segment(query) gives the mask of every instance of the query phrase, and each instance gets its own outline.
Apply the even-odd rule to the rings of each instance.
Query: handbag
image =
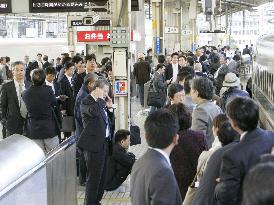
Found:
[[[163,107],[165,103],[165,99],[166,95],[164,92],[156,92],[153,88],[152,81],[148,90],[148,94],[147,105],[149,106],[153,106],[159,108]]]
[[[191,205],[193,201],[194,197],[196,193],[197,187],[195,187],[195,183],[197,180],[198,172],[197,172],[190,186],[189,186],[183,202],[183,205]]]
[[[130,143],[131,147],[133,145],[141,144],[140,129],[137,125],[130,125]]]
[[[63,116],[62,121],[62,126],[61,131],[64,132],[73,132],[75,129],[74,119],[73,116]]]

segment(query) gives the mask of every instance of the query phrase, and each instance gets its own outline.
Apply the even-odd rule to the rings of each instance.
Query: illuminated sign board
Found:
[[[11,0],[0,0],[0,13],[11,13]]]
[[[30,5],[30,12],[36,13],[43,12],[84,12],[88,10],[89,9],[85,9],[85,7],[89,6],[90,3],[94,3],[99,6],[105,5],[108,0],[31,0],[29,1]]]
[[[78,31],[77,34],[77,41],[80,42],[108,42],[110,39],[110,31],[108,30],[97,30],[95,31]]]

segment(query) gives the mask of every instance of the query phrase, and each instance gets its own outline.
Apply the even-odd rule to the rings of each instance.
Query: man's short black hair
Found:
[[[105,65],[109,60],[110,62],[110,58],[108,57],[104,57],[103,59],[102,57],[101,64],[101,65]]]
[[[81,61],[83,61],[83,58],[80,56],[77,55],[72,58],[72,63],[77,64]]]
[[[191,82],[193,78],[191,75],[187,75],[189,76],[186,76],[184,83],[184,90],[186,95],[190,94],[191,90]]]
[[[214,87],[212,81],[205,77],[199,77],[201,78],[196,78],[192,80],[192,85],[191,89],[192,89],[198,92],[198,97],[202,98],[203,99],[211,100],[213,96],[213,92]]]
[[[70,62],[67,62],[66,64],[65,62],[64,69],[67,70],[71,67],[74,66],[74,63]]]
[[[181,55],[180,54],[179,59],[182,58],[184,58],[185,61],[187,61],[187,57],[185,55]]]
[[[224,122],[222,122],[220,127],[217,131],[217,136],[218,136],[220,143],[221,141],[222,146],[224,146],[234,141],[235,139],[238,135],[238,134],[232,127],[229,121],[228,120]]]
[[[51,67],[48,67],[45,69],[46,75],[52,74],[53,75],[57,74],[56,73],[56,72],[55,68],[50,66]]]
[[[115,141],[116,144],[121,142],[122,140],[126,140],[129,135],[130,135],[130,131],[124,129],[120,129],[122,130],[119,130],[116,132],[114,137]]]
[[[68,56],[65,56],[62,60],[62,65],[64,65],[68,62],[71,62],[72,58]]]
[[[242,131],[251,131],[257,128],[259,120],[259,107],[255,102],[255,101],[249,98],[245,97],[235,97],[234,99],[229,102],[226,106],[226,112],[229,118],[233,120]]]
[[[194,66],[194,62],[195,64],[193,57],[189,56],[187,57],[187,61],[189,65],[190,66]]]
[[[168,89],[168,96],[172,99],[173,99],[175,94],[184,90],[183,86],[177,83],[173,83],[175,84],[171,84]]]
[[[163,64],[158,64],[156,68],[156,72],[157,71],[162,68],[166,66]]]
[[[179,58],[179,54],[176,52],[175,52],[171,54],[171,58],[173,58],[173,56],[177,55]]]
[[[147,142],[150,147],[155,148],[163,149],[168,147],[172,142],[179,129],[179,126],[177,118],[174,115],[167,111],[163,110],[157,110],[148,116],[145,122],[145,128],[146,138]]]
[[[42,54],[41,53],[37,53],[37,56],[41,56],[42,58]]]
[[[87,56],[86,54],[85,61],[85,62],[93,60],[95,60],[96,63],[96,55],[94,54],[88,54]]]
[[[274,163],[272,162],[268,162],[266,163],[260,163],[258,164],[250,170],[244,179],[243,186],[243,196],[242,205],[270,205],[274,204],[274,176],[273,178],[274,172]]]
[[[178,130],[185,130],[191,127],[191,123],[192,119],[191,114],[189,110],[184,104],[180,103],[176,104],[174,104],[168,107],[168,110],[176,116],[178,120],[180,129]]]
[[[159,64],[161,64],[165,62],[165,56],[163,55],[159,55],[157,58]]]
[[[48,61],[48,56],[46,55],[43,56],[43,61]]]
[[[193,66],[185,66],[181,68],[181,72],[188,72],[193,78],[195,74],[194,67]]]
[[[147,54],[153,51],[151,47],[150,49],[147,50]]]
[[[179,72],[177,75],[177,80],[178,82],[183,81],[187,78],[185,77],[191,76],[189,72],[185,71],[181,71],[183,72]]]
[[[33,83],[35,86],[39,86],[43,85],[44,81],[45,83],[46,74],[44,70],[42,69],[34,69],[32,72],[32,74],[31,79]]]
[[[240,55],[236,54],[235,56],[234,54],[233,60],[238,61],[240,61],[241,58]]]

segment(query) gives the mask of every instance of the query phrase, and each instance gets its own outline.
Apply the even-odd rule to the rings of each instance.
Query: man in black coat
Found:
[[[83,59],[79,56],[74,56],[72,59],[72,63],[74,63],[75,69],[76,71],[73,76],[74,95],[75,100],[76,98],[78,93],[80,89],[81,88],[84,81],[84,79],[86,75],[86,70],[83,63]]]
[[[21,95],[24,90],[29,87],[29,83],[24,81],[24,77],[25,73],[24,68],[24,63],[20,61],[15,61],[12,66],[12,69],[14,77],[14,80],[3,84],[1,91],[1,121],[2,125],[6,128],[6,136],[9,136],[13,134],[24,134],[25,129],[24,128],[27,112],[26,107]]]
[[[248,171],[259,162],[261,155],[270,153],[274,144],[274,133],[271,131],[266,131],[258,127],[259,115],[259,107],[252,99],[240,97],[237,97],[227,105],[226,110],[228,116],[231,122],[232,128],[240,134],[240,142],[225,153],[222,159],[220,174],[220,182],[215,189],[215,196],[218,205],[240,205],[242,200],[242,187],[243,181]]]
[[[32,75],[32,79],[33,85],[27,90],[23,92],[22,97],[26,105],[28,111],[27,128],[27,137],[34,140],[46,153],[48,152],[59,144],[58,133],[58,128],[55,121],[53,113],[54,108],[57,104],[57,102],[51,87],[44,85],[46,74],[44,70],[40,69],[35,69]]]
[[[130,132],[127,130],[118,130],[115,134],[115,144],[113,148],[112,156],[110,157],[107,175],[105,190],[110,191],[117,189],[127,178],[131,171],[133,165],[135,161],[135,156],[133,153],[127,152],[130,142]]]
[[[64,67],[65,71],[65,73],[63,77],[60,81],[60,94],[63,95],[67,96],[66,100],[62,102],[61,103],[61,108],[60,108],[63,115],[70,116],[74,116],[74,109],[75,101],[73,89],[73,85],[72,78],[74,71],[74,64],[70,62],[67,62]],[[72,132],[64,132],[64,137],[66,138],[70,137],[71,133]]]
[[[143,53],[139,53],[138,56],[138,62],[134,64],[133,74],[136,79],[136,84],[140,85],[139,86],[139,95],[141,106],[144,106],[144,84],[148,82],[150,79],[150,75],[151,69],[150,65],[147,61],[143,60],[145,59],[145,57]]]
[[[48,62],[48,57],[49,56],[45,55],[43,57],[43,62],[42,69],[44,69],[44,71],[47,67],[52,66],[51,63]]]
[[[81,134],[80,138],[78,142],[78,147],[83,149],[87,164],[87,178],[85,200],[85,205],[99,205],[101,200],[103,196],[109,152],[110,152],[111,143],[112,135],[111,137],[112,129],[110,121],[111,116],[110,110],[106,110],[106,107],[112,110],[112,100],[107,96],[109,89],[109,85],[106,79],[102,77],[95,81],[92,91],[87,97],[83,99],[80,109],[84,128]]]
[[[172,63],[167,65],[166,67],[165,74],[165,79],[168,80],[172,80],[170,81],[175,82],[177,80],[177,76],[180,72],[181,68],[179,64],[178,63],[178,52],[177,54],[176,52],[171,55],[172,61]]]

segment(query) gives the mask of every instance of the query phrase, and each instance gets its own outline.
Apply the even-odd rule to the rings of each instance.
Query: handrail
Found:
[[[67,149],[75,143],[76,143],[76,136],[71,136],[60,144],[47,154],[46,158],[40,163],[23,175],[6,187],[0,191],[0,199],[6,194],[10,191],[16,187],[22,182],[30,177],[46,165],[47,163],[48,162],[56,156],[62,151]]]

